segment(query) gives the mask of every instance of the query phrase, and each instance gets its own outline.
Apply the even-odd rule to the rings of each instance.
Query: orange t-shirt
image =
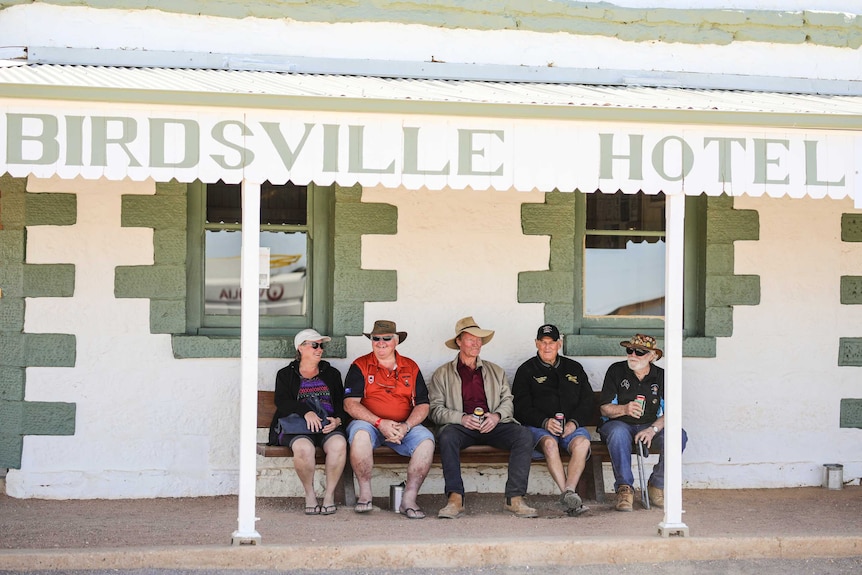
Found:
[[[358,397],[367,409],[379,417],[396,421],[405,421],[416,404],[428,403],[427,388],[418,365],[412,360],[396,353],[396,370],[390,370],[380,365],[373,352],[355,359],[345,379],[345,397]]]

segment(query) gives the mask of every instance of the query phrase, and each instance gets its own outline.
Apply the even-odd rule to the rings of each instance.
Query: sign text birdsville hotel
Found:
[[[462,189],[607,190],[702,193],[739,193],[800,196],[805,195],[843,197],[853,193],[857,136],[850,132],[761,128],[631,124],[560,121],[457,118],[279,111],[255,115],[209,110],[178,115],[136,111],[113,115],[82,112],[65,114],[7,108],[0,118],[0,128],[5,134],[0,151],[6,170],[15,175],[142,179],[146,178],[237,182],[241,180],[327,184],[331,183]]]

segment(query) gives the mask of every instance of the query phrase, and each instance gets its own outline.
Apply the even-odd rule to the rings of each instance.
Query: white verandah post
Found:
[[[681,417],[683,333],[684,253],[685,194],[681,192],[666,195],[666,233],[667,243],[665,288],[666,292],[664,344],[665,358],[665,423],[664,434],[665,494],[664,520],[658,526],[659,534],[666,537],[672,534],[688,535],[688,528],[682,521],[682,489],[681,468],[682,432]]]
[[[232,545],[260,543],[261,537],[255,528],[256,478],[257,389],[258,385],[259,325],[259,300],[258,291],[260,268],[259,256],[260,246],[260,184],[250,182],[244,179],[242,183],[241,280],[241,366],[239,454],[238,517],[238,528],[232,535]]]

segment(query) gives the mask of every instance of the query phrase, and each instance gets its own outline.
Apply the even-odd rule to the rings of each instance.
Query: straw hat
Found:
[[[446,341],[445,344],[448,348],[458,350],[459,348],[455,340],[464,332],[471,334],[482,339],[483,345],[488,343],[493,337],[495,332],[491,330],[486,330],[479,328],[472,316],[468,316],[459,320],[456,324],[455,329],[455,337]]]

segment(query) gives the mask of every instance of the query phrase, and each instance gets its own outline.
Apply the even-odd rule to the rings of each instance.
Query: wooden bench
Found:
[[[591,456],[579,483],[577,491],[584,499],[605,502],[603,463],[610,460],[605,444],[596,439],[591,442]],[[461,464],[507,464],[509,459],[509,451],[487,446],[471,446],[461,452]],[[273,391],[258,391],[257,428],[264,428],[268,431],[276,409]],[[343,493],[345,505],[353,506],[356,500],[353,471],[348,458],[345,469],[336,492]],[[381,447],[374,450],[374,465],[405,465],[407,459],[387,447]],[[257,444],[257,453],[264,457],[293,457],[293,452],[289,447],[268,445],[266,442]],[[599,392],[595,392],[596,406],[593,420],[588,423],[587,427],[595,427],[599,420],[598,402]],[[324,464],[325,453],[318,447],[316,457],[317,464]],[[440,465],[440,451],[435,451],[434,464]],[[567,452],[560,452],[564,463],[568,462],[569,456]],[[543,460],[534,460],[534,464],[546,465]]]

